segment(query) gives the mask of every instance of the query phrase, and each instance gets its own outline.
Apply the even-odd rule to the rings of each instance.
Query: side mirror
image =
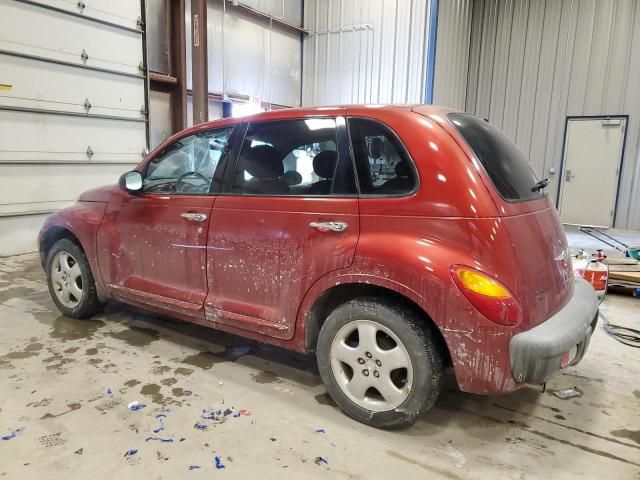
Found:
[[[127,172],[122,175],[119,180],[119,185],[122,189],[127,191],[131,193],[136,193],[141,191],[143,185],[143,181],[142,176],[140,172],[134,170],[134,171]]]

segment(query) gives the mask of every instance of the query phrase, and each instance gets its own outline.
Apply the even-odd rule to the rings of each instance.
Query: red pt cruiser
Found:
[[[53,301],[66,316],[87,317],[96,314],[110,298],[289,349],[316,354],[320,373],[332,397],[349,416],[373,426],[387,428],[408,425],[434,404],[440,389],[444,366],[452,365],[460,390],[492,395],[514,391],[526,383],[542,383],[563,368],[581,361],[597,321],[598,303],[591,285],[573,276],[565,236],[552,202],[521,152],[499,131],[484,120],[459,112],[424,105],[416,106],[357,106],[292,109],[206,123],[176,134],[157,148],[135,170],[122,175],[119,186],[103,187],[84,193],[76,204],[47,218],[38,242]]]

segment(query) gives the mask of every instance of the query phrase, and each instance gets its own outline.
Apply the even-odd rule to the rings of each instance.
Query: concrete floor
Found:
[[[0,436],[22,428],[15,438],[0,442],[0,477],[25,479],[38,478],[155,478],[159,479],[204,478],[323,478],[480,479],[589,478],[640,479],[640,351],[617,343],[598,327],[585,360],[548,383],[546,394],[538,387],[528,387],[505,397],[484,397],[458,392],[451,376],[434,409],[412,428],[396,432],[377,431],[352,421],[338,411],[326,395],[311,358],[295,355],[211,330],[165,319],[118,304],[110,304],[105,313],[88,322],[61,317],[50,299],[36,254],[0,259]],[[602,308],[612,322],[640,328],[640,298],[607,296]],[[229,417],[223,424],[200,420],[203,408],[249,408],[251,416]],[[160,424],[154,415],[169,407],[160,437],[173,439],[172,444],[147,439]],[[574,387],[582,396],[564,400],[553,395],[551,391]],[[250,346],[250,353],[234,360],[230,346]],[[130,411],[126,406],[134,400],[148,405],[140,411]],[[216,471],[213,458],[220,455],[227,468]],[[205,432],[193,428],[198,420],[210,425]],[[128,449],[138,449],[136,456],[123,456]],[[324,457],[328,464],[316,464],[316,457]],[[190,471],[189,464],[202,467]]]

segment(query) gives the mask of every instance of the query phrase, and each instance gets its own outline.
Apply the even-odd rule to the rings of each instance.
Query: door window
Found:
[[[396,136],[388,128],[376,121],[352,117],[349,121],[349,129],[357,168],[361,195],[398,195],[411,193],[417,187],[417,178],[413,164],[406,151]]]
[[[153,159],[147,166],[143,183],[143,192],[148,193],[175,194],[204,195],[210,192],[213,179],[216,175],[216,171],[222,157],[227,151],[228,140],[233,128],[226,128],[202,132],[183,138],[168,146]]]
[[[240,153],[234,177],[232,191],[236,193],[252,195],[312,195],[353,194],[355,190],[353,169],[349,161],[340,162],[337,146],[337,131],[335,118],[319,118],[251,123],[248,127]]]

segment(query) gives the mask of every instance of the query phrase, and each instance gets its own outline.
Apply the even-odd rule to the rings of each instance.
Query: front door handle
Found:
[[[187,220],[198,222],[202,222],[206,220],[207,219],[207,215],[206,214],[198,213],[185,212],[180,214],[181,217]]]
[[[344,222],[339,222],[329,221],[327,222],[312,222],[308,225],[312,228],[314,228],[321,232],[327,232],[331,231],[336,232],[342,232],[346,230],[348,226],[348,224]]]

